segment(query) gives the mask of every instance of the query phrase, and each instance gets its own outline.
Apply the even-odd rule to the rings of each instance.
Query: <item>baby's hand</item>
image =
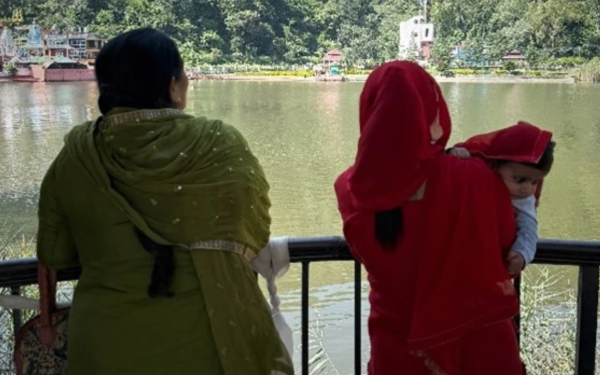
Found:
[[[523,256],[519,253],[513,250],[508,253],[506,260],[506,265],[507,269],[511,276],[515,277],[519,275],[525,266],[525,260]]]
[[[470,158],[471,156],[470,152],[465,148],[460,147],[456,147],[454,148],[453,148],[448,152],[452,155],[456,156],[460,158]]]

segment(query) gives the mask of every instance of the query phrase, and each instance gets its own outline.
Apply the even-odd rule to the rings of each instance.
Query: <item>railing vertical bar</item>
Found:
[[[13,309],[12,312],[13,327],[15,338],[16,340],[16,336],[22,326],[22,311],[19,309]],[[11,292],[11,295],[18,296],[22,295],[21,294],[21,287],[17,286],[16,287],[12,287],[10,288]]]
[[[361,263],[354,261],[354,286],[355,290],[354,313],[354,319],[355,341],[354,346],[355,352],[354,356],[355,362],[355,375],[361,375],[362,369],[361,351],[362,347],[361,322],[361,315],[362,313],[361,308],[362,292]]]
[[[302,285],[301,296],[301,332],[302,350],[301,354],[302,368],[302,375],[309,375],[309,335],[308,333],[309,317],[309,262],[302,262],[302,277],[301,281]]]
[[[521,300],[521,288],[522,280],[521,276],[518,276],[514,281],[514,285],[516,290],[517,296],[520,302]],[[517,327],[517,339],[520,345],[520,341],[521,323],[520,314],[515,317],[515,323]]]
[[[578,294],[578,309],[576,359],[575,358],[576,375],[595,375],[595,362],[597,338],[597,333],[598,301],[600,269],[596,266],[581,266],[579,269]]]

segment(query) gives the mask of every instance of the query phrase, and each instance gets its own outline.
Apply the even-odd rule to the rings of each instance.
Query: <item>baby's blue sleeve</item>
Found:
[[[524,199],[513,199],[512,204],[516,211],[517,237],[512,247],[512,250],[518,252],[524,257],[526,265],[530,264],[534,259],[536,252],[538,237],[538,226],[536,209],[535,205],[537,200],[532,196]]]

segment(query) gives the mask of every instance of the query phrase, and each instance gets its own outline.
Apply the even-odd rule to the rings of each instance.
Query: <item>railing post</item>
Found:
[[[13,309],[12,311],[13,329],[15,338],[15,340],[18,333],[22,326],[22,311],[19,309]],[[22,295],[21,294],[21,288],[17,286],[18,287],[12,287],[10,288],[11,292],[11,295],[18,296]]]
[[[302,375],[309,375],[309,336],[308,332],[309,318],[309,266],[310,262],[302,262],[302,275],[301,282],[302,286],[301,295],[301,342],[302,350],[301,354],[302,370]]]
[[[519,302],[520,304],[521,298],[521,286],[522,280],[521,276],[519,276],[514,279],[514,284]],[[519,314],[515,318],[515,323],[517,327],[517,340],[520,346],[521,319],[520,315],[520,311]]]
[[[361,265],[358,261],[354,261],[354,277],[355,299],[354,303],[355,310],[354,314],[355,324],[354,328],[355,332],[355,341],[354,345],[355,353],[355,375],[361,375],[362,368],[361,353],[362,346],[361,329],[362,329],[361,322],[361,315],[362,313],[361,308],[362,292]]]
[[[581,266],[579,269],[578,294],[578,305],[576,349],[576,359],[575,363],[576,369],[575,375],[595,375],[595,366],[597,335],[598,300],[600,271],[598,266]]]

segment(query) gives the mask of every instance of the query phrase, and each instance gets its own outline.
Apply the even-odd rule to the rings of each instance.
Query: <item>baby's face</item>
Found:
[[[546,173],[533,167],[513,162],[507,162],[500,165],[497,170],[507,187],[512,197],[518,199],[528,198],[535,193],[538,185],[543,178],[546,177]]]

